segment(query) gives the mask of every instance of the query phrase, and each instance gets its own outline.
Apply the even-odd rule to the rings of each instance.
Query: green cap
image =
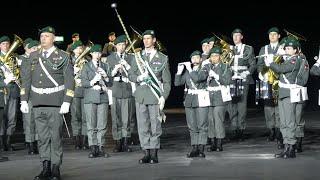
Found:
[[[46,32],[51,33],[55,35],[55,29],[53,27],[49,26],[42,28],[39,32],[40,34]]]
[[[34,40],[30,38],[26,38],[23,43],[23,46],[29,45],[28,44],[32,41]]]
[[[27,44],[27,48],[30,49],[31,48],[39,45],[39,41],[35,40],[33,40]]]
[[[280,32],[278,28],[277,27],[273,27],[268,30],[268,34],[272,32],[275,32],[279,34]]]
[[[192,52],[190,56],[191,59],[192,57],[197,55],[201,56],[201,52],[197,50],[193,52]]]
[[[102,50],[102,46],[100,44],[96,44],[92,46],[90,50],[90,53],[95,52],[101,52]]]
[[[128,40],[127,39],[126,35],[121,35],[119,36],[118,36],[114,42],[114,44],[123,43],[124,43]]]
[[[201,41],[201,45],[205,43],[209,43],[209,38],[206,38]]]
[[[150,36],[155,37],[155,33],[154,30],[145,30],[147,31],[143,32],[142,36],[147,35],[152,35]]]
[[[284,47],[290,46],[294,48],[295,49],[301,46],[300,45],[300,44],[296,39],[288,37],[285,43],[285,46]]]
[[[209,56],[214,53],[217,54],[222,54],[222,51],[220,47],[213,47],[209,52]]]
[[[213,36],[209,38],[208,41],[209,42],[215,42],[216,40],[217,39]]]
[[[70,47],[72,51],[78,47],[83,45],[83,44],[81,40],[77,40],[79,41],[74,42]]]
[[[107,35],[110,36],[115,35],[115,32],[111,32]]]
[[[238,33],[243,34],[242,30],[238,28],[237,28],[233,30],[231,34],[232,37],[234,35],[232,34]]]
[[[0,43],[8,41],[6,42],[10,42],[10,38],[7,36],[3,36],[1,37],[0,38]]]
[[[72,36],[73,39],[75,36],[79,36],[79,33],[73,33]]]

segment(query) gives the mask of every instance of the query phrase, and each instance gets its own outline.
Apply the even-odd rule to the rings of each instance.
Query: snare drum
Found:
[[[256,99],[270,100],[274,99],[273,97],[272,84],[270,84],[267,82],[259,80],[257,80],[256,83]]]
[[[244,88],[243,84],[243,80],[241,79],[234,79],[236,80],[232,80],[232,84],[230,86],[230,92],[232,99],[237,99],[242,97]]]

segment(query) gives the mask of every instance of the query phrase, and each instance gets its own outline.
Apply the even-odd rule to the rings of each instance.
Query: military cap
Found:
[[[115,32],[111,32],[107,35],[110,36],[115,35]]]
[[[238,28],[237,28],[233,30],[231,34],[232,37],[234,35],[232,34],[238,33],[243,34],[242,30]]]
[[[10,38],[7,36],[3,36],[1,37],[0,38],[0,43],[5,42],[10,42]]]
[[[73,33],[72,35],[72,39],[73,38],[77,36],[79,36],[79,33]]]
[[[102,46],[100,44],[96,44],[92,46],[90,50],[91,54],[93,52],[101,52],[102,50]]]
[[[209,38],[206,38],[201,41],[201,45],[205,43],[209,43]]]
[[[114,44],[122,43],[126,42],[127,38],[126,35],[122,35],[118,36],[114,42]]]
[[[27,44],[27,48],[30,49],[31,48],[39,45],[39,41],[35,40],[33,40]]]
[[[42,33],[46,32],[50,33],[55,34],[55,29],[53,27],[49,26],[42,28],[39,33],[41,34]]]
[[[273,27],[268,30],[268,34],[272,32],[275,32],[279,34],[280,32],[278,28],[277,27]]]
[[[77,40],[79,41],[74,42],[70,47],[72,51],[78,47],[83,45],[83,44],[81,40]]]
[[[34,40],[30,38],[26,38],[23,43],[23,46],[25,46],[29,44],[29,43],[33,41]]]
[[[217,39],[213,36],[209,38],[208,41],[209,42],[213,42],[211,41],[215,42],[216,40]]]
[[[300,44],[296,39],[288,37],[285,43],[285,46],[284,47],[290,46],[294,48],[295,49],[301,46],[300,45]]]
[[[152,35],[150,36],[155,37],[155,33],[154,30],[145,30],[147,31],[143,32],[142,36],[147,35]]]
[[[199,55],[200,57],[201,53],[201,52],[197,50],[193,52],[192,52],[190,56],[191,59],[193,56]]]
[[[209,56],[214,53],[215,54],[222,54],[222,51],[220,47],[213,47],[209,52]]]

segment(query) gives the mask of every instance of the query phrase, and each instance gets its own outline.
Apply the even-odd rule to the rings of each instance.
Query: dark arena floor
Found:
[[[187,158],[186,155],[190,149],[190,142],[188,130],[183,109],[167,109],[167,121],[163,126],[163,133],[161,139],[161,149],[159,152],[159,164],[152,164],[142,165],[138,164],[138,159],[142,157],[142,152],[139,145],[133,145],[133,152],[129,153],[112,153],[112,149],[114,145],[109,129],[108,131],[107,150],[112,157],[106,158],[100,158],[88,159],[88,151],[75,151],[71,138],[64,138],[64,153],[63,164],[61,168],[62,179],[69,180],[90,179],[94,180],[103,179],[110,179],[114,180],[119,179],[162,180],[166,179],[183,180],[195,179],[199,180],[206,179],[222,179],[226,180],[237,179],[250,179],[265,180],[276,179],[305,180],[310,179],[315,180],[320,178],[320,130],[319,111],[306,112],[304,116],[306,120],[305,137],[303,143],[304,152],[297,154],[296,159],[275,159],[273,154],[279,151],[276,148],[276,142],[266,142],[267,137],[264,118],[262,110],[254,109],[248,109],[247,125],[247,129],[245,133],[245,140],[241,142],[231,141],[224,141],[224,152],[205,152],[207,157],[203,159],[197,158]],[[15,146],[17,150],[13,152],[2,152],[2,155],[9,157],[10,161],[0,163],[0,180],[14,180],[31,179],[40,172],[41,165],[38,155],[28,155],[24,148],[22,131],[18,129],[15,137],[16,141]],[[226,126],[230,135],[229,126],[230,122],[227,119]],[[64,137],[68,137],[64,128]]]

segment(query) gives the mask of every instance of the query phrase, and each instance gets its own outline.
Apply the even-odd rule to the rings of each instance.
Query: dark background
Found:
[[[38,29],[50,25],[56,29],[57,35],[64,36],[65,42],[58,46],[64,50],[71,41],[71,34],[75,32],[80,33],[80,37],[85,43],[89,38],[93,43],[105,44],[108,32],[114,31],[118,35],[124,33],[113,9],[109,8],[112,2],[118,2],[118,10],[128,30],[130,24],[143,31],[147,29],[154,29],[157,37],[167,49],[166,53],[169,57],[173,81],[177,62],[187,61],[190,53],[195,50],[201,50],[200,40],[212,36],[212,32],[219,33],[229,36],[233,29],[239,27],[244,31],[244,43],[254,46],[256,56],[261,47],[268,43],[267,30],[273,26],[277,26],[281,29],[289,29],[305,36],[308,40],[302,43],[302,48],[307,57],[310,65],[314,64],[313,57],[318,54],[320,44],[319,39],[319,6],[315,6],[316,2],[300,1],[301,2],[271,0],[255,2],[251,1],[187,1],[159,0],[139,1],[93,1],[40,1],[13,0],[1,2],[1,15],[0,35],[9,35],[16,34],[24,39],[28,37],[38,38]],[[308,84],[310,100],[306,106],[311,110],[317,109],[318,91],[320,87],[318,78],[311,77]],[[183,87],[173,87],[166,107],[182,106]],[[254,107],[254,89],[251,89],[248,107]],[[19,51],[23,52],[21,47]]]

